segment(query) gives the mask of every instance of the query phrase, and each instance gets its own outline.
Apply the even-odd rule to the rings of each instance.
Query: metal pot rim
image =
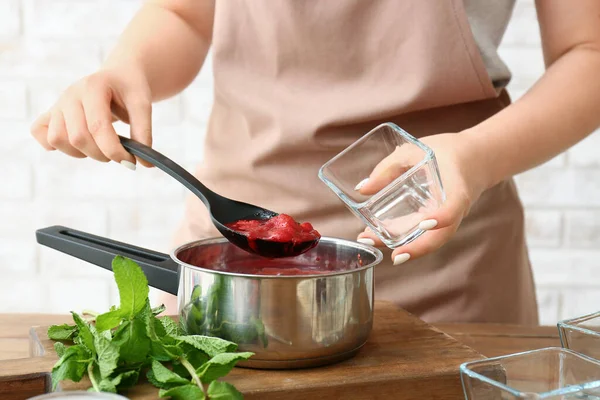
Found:
[[[324,274],[290,275],[264,275],[248,274],[220,271],[200,267],[189,264],[182,261],[176,255],[184,250],[202,245],[229,242],[225,237],[216,237],[198,240],[186,243],[178,247],[171,251],[170,257],[181,266],[187,268],[194,270],[221,275],[242,277],[252,279],[302,279],[325,278],[335,276],[351,274],[371,268],[379,264],[383,258],[383,254],[379,249],[361,243],[339,238],[323,236],[319,241],[345,245],[349,247],[358,249],[372,254],[375,258],[373,262],[356,269],[335,272]]]

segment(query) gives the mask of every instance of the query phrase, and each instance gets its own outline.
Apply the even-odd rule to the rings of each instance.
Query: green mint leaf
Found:
[[[117,389],[115,384],[110,379],[106,378],[102,379],[101,378],[99,382],[98,383],[98,387],[101,392],[117,393]]]
[[[220,381],[213,381],[209,386],[207,390],[207,394],[211,400],[243,400],[243,395],[234,386],[229,383]]]
[[[95,368],[93,373],[94,373],[95,378],[98,382],[98,384],[100,391],[105,392],[117,393],[126,389],[132,387],[137,383],[139,375],[139,370],[132,370],[124,372],[119,374],[113,378],[101,378],[99,374]]]
[[[181,335],[188,335],[192,332],[189,332],[187,324],[184,322],[187,321],[183,318],[180,318],[177,324],[181,333]],[[188,317],[189,319],[189,316]]]
[[[93,361],[93,359],[89,351],[82,345],[75,345],[67,348],[62,356],[55,364],[51,372],[52,382],[52,389],[54,390],[60,381],[67,380],[71,380],[75,382],[79,382],[86,372],[88,364]]]
[[[169,389],[173,387],[179,386],[180,385],[174,384],[166,384],[159,381],[154,377],[154,374],[152,370],[149,370],[146,375],[147,380],[154,386],[160,389]]]
[[[169,361],[177,359],[182,353],[181,349],[175,345],[166,345],[160,342],[152,341],[150,347],[150,356],[154,359],[161,361]]]
[[[183,333],[180,328],[178,324],[171,318],[167,316],[159,318],[159,319],[163,326],[167,335],[172,336],[176,336],[183,335]]]
[[[150,348],[150,356],[159,361],[169,361],[174,360],[183,354],[182,349],[178,347],[176,341],[171,336],[167,335],[167,332],[163,323],[151,313],[145,313],[146,320],[147,334],[151,341]]]
[[[194,348],[192,348],[191,351],[187,351],[185,355],[185,356],[188,361],[194,368],[195,369],[197,369],[206,363],[210,358],[204,352]]]
[[[160,305],[160,306],[153,308],[152,309],[152,313],[155,317],[156,316],[160,314],[166,310],[166,306],[163,304]]]
[[[143,363],[147,358],[150,348],[150,340],[147,335],[146,330],[146,325],[141,316],[139,316],[130,321],[124,321],[115,332],[113,338],[113,342],[119,349],[120,359],[127,364]]]
[[[209,360],[209,358],[204,352],[186,344],[182,344],[186,349],[185,353],[185,357],[195,370],[196,370]],[[178,362],[173,362],[173,371],[184,378],[191,379],[189,372],[182,364]]]
[[[160,362],[153,360],[149,380],[151,379],[153,384],[158,387],[164,389],[168,389],[175,386],[185,385],[190,384],[189,380],[182,377],[164,366]]]
[[[137,314],[143,310],[148,300],[149,289],[147,279],[139,265],[127,258],[121,256],[117,256],[113,259],[112,268],[119,293],[120,299],[120,304],[119,311],[124,318],[132,319]]]
[[[221,353],[228,353],[237,350],[237,344],[219,338],[199,335],[190,335],[188,336],[176,336],[175,339],[188,344],[206,353],[208,356],[213,357]]]
[[[60,359],[64,354],[66,352],[67,346],[66,346],[61,342],[55,342],[54,345],[54,349],[57,354],[57,355]]]
[[[53,340],[71,340],[76,335],[77,331],[77,326],[73,325],[65,324],[60,325],[53,325],[49,327],[47,333],[49,338]]]
[[[119,310],[113,310],[99,315],[97,316],[95,325],[97,330],[101,332],[109,330],[114,328],[118,326],[122,320],[121,314]]]
[[[165,339],[167,332],[164,326],[159,319],[150,313],[145,313],[144,315],[146,319],[147,333],[149,338],[154,341],[160,341],[164,339],[167,341],[174,342],[169,338]]]
[[[238,361],[249,359],[255,353],[247,352],[241,352],[239,353],[221,353],[213,357],[201,367],[197,369],[197,373],[203,383],[209,383],[219,378],[227,375],[234,367]]]
[[[159,398],[165,398],[169,397],[173,400],[204,400],[205,396],[202,390],[198,386],[191,384],[183,386],[179,386],[169,389],[160,389],[159,394]]]
[[[117,345],[106,338],[102,336],[95,336],[94,344],[97,354],[97,362],[99,366],[101,379],[108,379],[109,377],[117,367],[119,356],[119,349]]]
[[[77,326],[78,330],[78,335],[79,343],[86,346],[90,352],[94,355],[96,354],[94,343],[94,338],[95,328],[82,319],[76,312],[72,312],[72,316]]]
[[[116,390],[116,388],[111,388],[110,382],[106,382],[106,381],[101,384],[102,380],[98,366],[95,362],[88,364],[87,375],[91,382],[92,386],[87,390],[94,392],[99,390],[102,391],[107,391]]]
[[[138,368],[133,370],[126,371],[119,374],[112,380],[113,384],[117,387],[118,391],[124,390],[133,387],[138,381],[140,372]]]
[[[175,345],[166,345],[159,342],[151,342],[150,350],[150,354],[152,358],[160,361],[169,361],[177,359],[183,353],[179,347]]]

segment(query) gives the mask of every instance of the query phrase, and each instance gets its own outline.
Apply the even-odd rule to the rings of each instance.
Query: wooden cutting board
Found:
[[[326,399],[442,399],[447,400],[464,399],[459,373],[459,365],[464,362],[485,358],[477,352],[405,311],[388,303],[378,302],[375,307],[373,331],[367,343],[354,358],[328,366],[299,370],[258,370],[235,368],[224,380],[234,384],[244,395],[245,399],[278,400],[295,400],[320,397]],[[57,359],[51,340],[46,335],[47,327],[34,327],[31,331],[31,359],[0,361],[0,398],[4,400],[21,400],[48,390],[49,378],[48,373]],[[146,400],[158,398],[158,389],[146,383],[140,384],[124,395],[133,400]],[[85,380],[80,384],[65,382],[62,386],[65,390],[86,389],[90,382]]]

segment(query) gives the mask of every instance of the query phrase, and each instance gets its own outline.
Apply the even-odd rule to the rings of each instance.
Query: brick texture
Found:
[[[600,211],[593,210],[579,210],[577,211],[570,211],[566,213],[566,222],[565,233],[567,245],[572,248],[577,248],[600,249]]]
[[[111,273],[35,243],[35,229],[57,224],[168,253],[173,232],[182,217],[186,189],[157,169],[140,168],[133,172],[113,163],[107,164],[69,158],[56,152],[45,152],[29,135],[29,124],[41,113],[47,110],[71,83],[96,69],[142,2],[138,0],[0,0],[0,130],[2,138],[0,149],[0,275],[0,312],[64,312],[86,308],[103,310],[119,301]],[[527,236],[537,289],[541,323],[548,324],[600,308],[600,159],[598,155],[600,135],[598,131],[571,149],[539,167],[518,176],[517,182],[526,210]],[[203,159],[203,141],[213,99],[211,58],[209,54],[205,67],[192,84],[180,95],[154,105],[153,112],[154,147],[192,170]],[[519,0],[500,49],[501,55],[514,74],[508,89],[513,100],[521,97],[545,70],[533,0]],[[128,135],[128,125],[119,123],[114,126],[119,134]]]

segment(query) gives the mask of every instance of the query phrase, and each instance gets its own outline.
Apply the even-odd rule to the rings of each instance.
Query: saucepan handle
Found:
[[[36,231],[36,238],[38,243],[91,263],[108,270],[112,270],[112,259],[118,255],[132,259],[142,268],[148,280],[149,285],[160,290],[177,295],[179,283],[179,265],[171,259],[169,255],[142,248],[61,226],[51,226]]]

